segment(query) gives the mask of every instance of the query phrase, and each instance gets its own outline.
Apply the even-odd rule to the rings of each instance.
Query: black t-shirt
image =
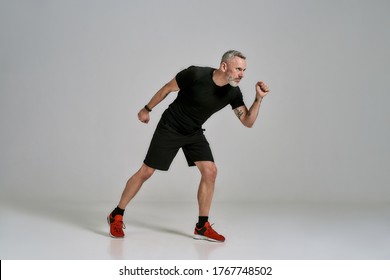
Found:
[[[170,124],[169,125],[182,134],[188,134],[193,132],[202,128],[202,126],[211,115],[230,104],[233,109],[244,105],[242,93],[238,87],[233,87],[228,84],[221,87],[215,84],[212,78],[214,69],[210,67],[202,67],[192,66],[183,70],[176,75],[176,80],[180,90],[177,97],[169,106],[161,117]]]

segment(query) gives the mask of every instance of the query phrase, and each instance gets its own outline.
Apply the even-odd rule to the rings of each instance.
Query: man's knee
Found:
[[[206,163],[201,163],[199,166],[199,168],[203,177],[209,180],[215,180],[217,175],[217,168],[214,162],[204,162]]]
[[[149,179],[154,173],[155,169],[148,166],[144,164],[143,164],[140,169],[139,171],[139,175],[143,181],[145,181]]]

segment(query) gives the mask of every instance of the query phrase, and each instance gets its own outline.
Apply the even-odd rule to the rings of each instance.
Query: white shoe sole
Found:
[[[204,240],[212,242],[217,242],[221,243],[225,241],[221,241],[207,237],[202,235],[194,234],[193,238],[197,240]]]

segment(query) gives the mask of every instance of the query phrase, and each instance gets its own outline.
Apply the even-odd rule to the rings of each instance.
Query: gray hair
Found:
[[[222,57],[221,62],[227,62],[233,58],[237,56],[238,57],[243,58],[241,59],[246,59],[246,58],[241,52],[234,50],[230,50],[226,52],[225,52]]]

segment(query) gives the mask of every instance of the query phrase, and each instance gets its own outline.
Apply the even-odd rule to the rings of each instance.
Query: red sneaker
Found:
[[[206,240],[216,242],[223,242],[225,241],[225,237],[219,234],[214,230],[212,228],[209,222],[206,222],[204,226],[205,227],[199,228],[195,227],[194,234],[194,239],[201,240]]]
[[[124,223],[123,222],[123,216],[121,215],[117,215],[113,218],[111,214],[107,217],[107,221],[110,226],[110,236],[114,238],[123,238],[125,234],[124,233],[123,229],[125,229],[126,228]]]

